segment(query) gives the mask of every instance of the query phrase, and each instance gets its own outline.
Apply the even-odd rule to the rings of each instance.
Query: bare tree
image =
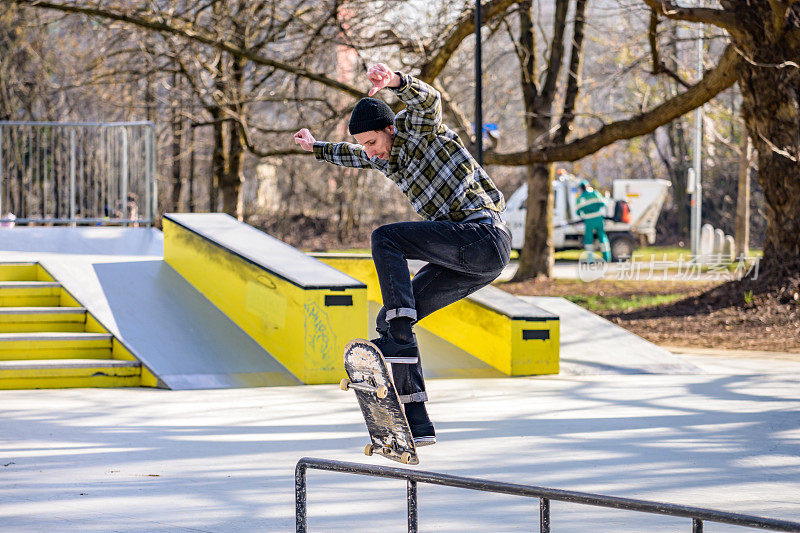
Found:
[[[797,63],[800,32],[797,3],[762,0],[748,3],[720,1],[721,8],[684,8],[659,0],[643,0],[658,16],[686,22],[701,22],[721,30],[730,41],[709,70],[694,85],[681,84],[683,90],[625,118],[606,123],[590,133],[573,138],[567,132],[575,112],[566,102],[578,100],[578,69],[571,66],[562,80],[565,41],[570,43],[570,64],[574,58],[580,65],[579,21],[582,2],[557,1],[543,79],[537,79],[540,49],[535,45],[530,2],[523,0],[491,0],[485,3],[485,24],[492,26],[512,13],[519,13],[519,30],[516,41],[520,57],[527,144],[524,150],[504,153],[489,151],[484,158],[488,164],[527,166],[531,190],[528,249],[523,254],[522,276],[549,275],[552,258],[550,218],[549,164],[559,161],[576,161],[611,144],[650,133],[709,100],[738,81],[743,95],[747,125],[759,155],[759,177],[767,198],[768,229],[765,256],[768,262],[798,256],[798,217],[800,197],[797,158],[798,142]],[[254,65],[279,71],[307,96],[318,96],[332,90],[358,98],[363,94],[360,88],[333,78],[324,66],[308,58],[319,59],[319,36],[332,27],[332,19],[317,11],[311,19],[303,12],[292,13],[291,19],[300,22],[295,35],[306,35],[300,55],[286,54],[279,46],[258,48],[197,23],[197,18],[175,11],[154,13],[149,7],[134,9],[109,3],[53,2],[26,0],[11,0],[16,3],[119,21],[165,35],[174,35],[244,59]],[[418,50],[417,61],[411,61],[420,79],[433,83],[474,27],[471,6],[459,3],[443,24],[426,36],[407,38],[390,29],[382,30],[388,47],[403,51]],[[250,135],[253,129],[244,116],[235,117],[250,152],[263,156],[296,153],[291,149],[260,150]],[[672,70],[656,61],[658,75]],[[571,22],[572,32],[568,32],[568,12],[576,13]],[[560,86],[564,91],[560,97],[554,96]],[[563,101],[558,113],[552,106]],[[454,116],[460,116],[457,109],[448,110]]]
[[[652,9],[663,16],[673,19],[712,25],[725,31],[737,58],[732,70],[743,97],[743,113],[749,134],[757,153],[758,179],[765,193],[767,209],[767,229],[764,258],[768,270],[788,273],[787,266],[795,267],[800,259],[800,147],[800,67],[800,5],[792,1],[768,1],[738,2],[722,0],[720,9],[682,8],[670,3],[657,0],[644,0]]]

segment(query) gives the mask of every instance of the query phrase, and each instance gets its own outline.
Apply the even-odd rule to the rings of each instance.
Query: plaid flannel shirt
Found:
[[[429,85],[408,75],[401,74],[401,87],[393,88],[399,99],[408,106],[395,116],[395,135],[389,159],[369,158],[364,148],[358,144],[316,142],[313,147],[316,158],[338,165],[355,168],[369,168],[379,170],[398,185],[408,198],[416,212],[426,220],[440,220],[461,221],[473,213],[486,209],[500,213],[506,208],[503,196],[483,169],[474,159],[457,135],[443,124],[440,92]]]

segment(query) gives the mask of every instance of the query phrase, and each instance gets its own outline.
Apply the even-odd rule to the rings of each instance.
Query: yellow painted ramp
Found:
[[[225,214],[166,214],[164,218],[164,258],[167,263],[302,382],[307,384],[338,383],[344,374],[342,355],[344,347],[352,338],[367,336],[367,290],[363,283],[331,268],[272,237]]]

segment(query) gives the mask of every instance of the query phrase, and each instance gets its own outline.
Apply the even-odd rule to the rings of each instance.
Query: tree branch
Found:
[[[652,9],[651,14],[648,33],[648,39],[650,46],[653,67],[652,72],[653,75],[666,74],[683,87],[688,88],[689,84],[682,79],[676,72],[666,66],[665,62],[661,60],[658,47],[657,38],[658,34],[657,30],[658,22],[658,14]]]
[[[175,35],[211,46],[215,48],[229,53],[234,56],[245,58],[257,64],[269,66],[322,84],[358,98],[364,97],[364,91],[358,88],[338,81],[322,74],[312,72],[304,68],[266,57],[251,50],[240,47],[225,39],[216,37],[198,29],[191,24],[187,23],[180,27],[167,22],[163,19],[159,21],[136,15],[87,6],[71,5],[39,0],[8,0],[9,2],[30,7],[53,10],[68,13],[97,17],[122,22],[154,31]]]
[[[484,158],[487,164],[518,166],[536,163],[576,161],[601,149],[619,140],[629,139],[650,133],[659,127],[698,107],[735,83],[741,59],[733,45],[728,45],[715,68],[707,72],[702,80],[685,91],[647,112],[642,113],[631,118],[608,124],[591,134],[566,144],[548,146],[542,149],[505,154],[486,152]]]
[[[785,36],[786,41],[794,52],[797,53],[800,49],[800,28],[795,27],[788,31]]]
[[[534,114],[529,107],[536,101],[539,91],[536,78],[537,64],[535,34],[531,12],[532,8],[532,0],[522,0],[520,4],[519,17],[520,30],[518,46],[520,61],[521,88],[523,95],[523,101],[526,107],[525,122],[526,128],[533,128]]]
[[[428,84],[440,74],[453,54],[458,48],[463,40],[475,32],[474,15],[474,10],[464,12],[455,24],[449,35],[433,57],[423,66],[417,77]],[[482,14],[482,23],[485,24],[504,12],[511,6],[521,0],[491,0],[481,6]]]
[[[547,74],[540,95],[542,100],[540,104],[542,108],[547,109],[551,107],[556,91],[556,86],[561,70],[563,62],[564,46],[564,33],[566,25],[566,21],[569,4],[569,0],[557,0],[554,18],[553,34],[551,41],[550,54],[547,66]]]
[[[647,5],[657,13],[671,19],[709,24],[724,29],[733,37],[738,40],[745,36],[745,29],[737,19],[734,13],[718,9],[704,8],[685,8],[679,7],[669,0],[643,0]]]
[[[575,116],[575,108],[577,97],[579,91],[580,75],[582,56],[582,47],[584,36],[585,12],[587,0],[577,0],[575,14],[575,19],[573,29],[572,47],[568,74],[568,79],[563,110],[559,125],[559,129],[554,136],[554,144],[561,144],[565,142],[566,137],[570,130]]]
[[[656,11],[651,9],[648,31],[648,40],[651,52],[653,71],[654,74],[658,72],[660,67],[662,64],[658,49],[657,40],[659,19]]]
[[[786,15],[789,8],[789,3],[781,0],[768,0],[772,14],[771,20],[772,32],[776,40],[782,37],[786,30]]]

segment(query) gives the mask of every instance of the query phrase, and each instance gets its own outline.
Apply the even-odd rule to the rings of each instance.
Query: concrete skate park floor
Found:
[[[381,457],[366,457],[360,452],[366,439],[363,421],[352,396],[332,385],[246,389],[172,391],[147,389],[0,391],[0,474],[0,529],[10,531],[289,531],[294,527],[293,468],[300,457],[309,456],[395,466]],[[693,505],[793,520],[800,519],[800,363],[689,356],[684,358],[699,370],[694,374],[627,374],[467,380],[429,380],[430,410],[441,442],[422,451],[419,469],[512,482]],[[309,531],[403,531],[405,527],[405,483],[398,481],[309,470]],[[528,531],[537,529],[538,503],[534,500],[420,484],[420,531]],[[552,531],[690,531],[690,520],[552,502]],[[741,527],[706,524],[706,531],[746,531]]]

